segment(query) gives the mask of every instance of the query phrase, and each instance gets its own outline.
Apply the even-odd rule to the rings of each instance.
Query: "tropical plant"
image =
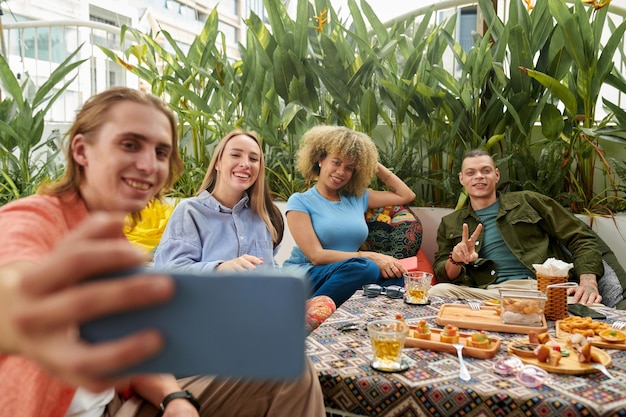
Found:
[[[568,168],[563,191],[579,196],[580,201],[570,201],[570,206],[575,212],[605,210],[613,210],[622,199],[617,193],[618,189],[614,174],[599,141],[600,133],[608,133],[611,125],[611,115],[600,122],[595,117],[602,87],[608,82],[619,88],[622,93],[626,93],[622,76],[614,69],[613,58],[626,30],[626,20],[613,29],[608,40],[602,45],[602,35],[607,22],[608,2],[585,7],[582,2],[576,2],[571,8],[567,7],[564,0],[548,0],[549,10],[557,23],[555,30],[559,43],[553,42],[553,46],[560,54],[570,56],[571,68],[560,77],[523,67],[524,72],[544,86],[551,97],[559,100],[563,107],[562,113],[554,104],[547,105],[542,112],[541,119],[542,129],[548,138],[561,142],[563,160],[562,166]],[[609,182],[608,188],[599,199],[595,192],[596,173],[598,162],[605,177]]]
[[[242,115],[242,104],[239,97],[240,87],[236,66],[231,65],[225,51],[223,35],[218,31],[217,8],[208,17],[202,30],[195,38],[187,52],[183,51],[167,31],[160,31],[155,34],[142,32],[124,25],[121,31],[121,45],[125,45],[129,36],[134,43],[119,55],[113,50],[100,46],[101,50],[111,59],[121,65],[144,81],[150,86],[152,93],[163,98],[177,115],[179,126],[181,152],[187,168],[176,184],[172,197],[186,197],[194,195],[204,176],[205,170],[209,163],[211,146],[232,129],[245,126]]]
[[[602,85],[611,85],[626,93],[624,78],[609,64],[616,51],[623,53],[624,24],[611,27],[613,34],[606,44],[599,42],[607,11],[598,6],[594,13],[579,1],[569,10],[562,0],[539,1],[531,12],[522,1],[512,2],[506,23],[499,19],[490,0],[479,0],[479,6],[489,28],[486,34],[474,34],[474,46],[466,52],[455,40],[456,16],[433,25],[435,14],[427,11],[418,22],[409,16],[385,27],[365,1],[347,0],[351,21],[341,22],[329,0],[298,0],[294,19],[288,14],[282,2],[264,0],[268,20],[252,13],[247,20],[246,45],[239,45],[240,61],[232,62],[226,58],[224,41],[218,30],[215,9],[186,54],[166,31],[148,35],[126,27],[122,33],[133,36],[136,44],[119,56],[103,48],[106,54],[150,84],[153,92],[166,98],[179,117],[186,174],[176,186],[179,197],[193,192],[201,177],[213,143],[234,126],[256,131],[262,139],[267,163],[268,180],[277,198],[285,199],[308,186],[296,171],[294,157],[302,133],[315,124],[338,124],[368,133],[377,143],[382,161],[396,171],[417,192],[419,205],[453,206],[461,189],[456,177],[464,151],[481,146],[492,150],[503,173],[502,188],[513,190],[531,189],[556,197],[576,211],[603,206],[617,209],[624,192],[609,169],[624,162],[605,158],[598,137],[623,141],[623,112],[610,102],[602,100],[612,113],[603,121],[591,123]],[[600,161],[607,176],[606,191],[596,198],[588,187],[595,172],[586,165]],[[454,71],[446,70],[446,56],[455,58]],[[542,120],[541,137],[537,137],[537,121]],[[167,41],[167,49],[158,40]]]
[[[62,168],[56,157],[59,151],[59,134],[52,134],[47,138],[43,138],[45,116],[52,106],[71,84],[77,75],[66,78],[86,60],[73,60],[81,47],[72,53],[51,73],[49,77],[38,89],[27,74],[21,82],[15,76],[4,56],[0,55],[0,83],[6,96],[0,103],[0,205],[17,198],[33,194],[41,182],[56,177]]]

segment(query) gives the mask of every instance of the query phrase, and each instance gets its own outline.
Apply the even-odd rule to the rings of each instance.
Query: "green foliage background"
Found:
[[[605,154],[603,144],[609,141],[626,144],[626,113],[601,95],[601,87],[609,85],[626,94],[626,81],[613,65],[613,57],[619,53],[623,60],[625,22],[611,22],[607,6],[596,10],[579,1],[569,6],[562,0],[540,1],[530,13],[522,1],[512,1],[505,22],[496,15],[490,0],[477,1],[488,28],[484,35],[475,34],[473,47],[466,52],[455,39],[456,15],[437,24],[433,8],[417,18],[411,16],[384,26],[366,1],[349,0],[350,19],[341,21],[329,0],[298,0],[295,17],[290,17],[281,2],[266,0],[267,22],[253,13],[247,20],[246,43],[239,45],[241,59],[234,62],[227,57],[225,40],[218,28],[218,15],[215,9],[187,52],[182,51],[168,32],[145,33],[129,27],[123,28],[121,44],[134,44],[121,52],[101,47],[107,56],[144,80],[156,94],[164,98],[178,115],[181,148],[187,169],[171,194],[176,197],[192,196],[203,178],[214,144],[234,127],[255,131],[262,137],[271,188],[279,200],[308,187],[296,171],[294,158],[302,133],[316,124],[344,125],[371,135],[379,147],[381,162],[401,176],[418,194],[414,205],[455,206],[464,200],[457,176],[464,151],[480,147],[491,150],[505,180],[500,183],[503,190],[531,189],[554,197],[576,212],[623,212],[626,162]],[[610,111],[605,120],[595,120],[598,102]],[[611,37],[604,43],[600,35],[609,26]],[[455,70],[446,69],[451,56]]]

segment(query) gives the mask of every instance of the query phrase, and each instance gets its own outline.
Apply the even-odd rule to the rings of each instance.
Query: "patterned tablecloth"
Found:
[[[489,332],[502,338],[500,350],[494,358],[489,360],[465,358],[473,379],[466,383],[458,377],[459,369],[457,355],[413,348],[405,348],[404,353],[411,365],[408,370],[400,373],[383,373],[369,367],[372,351],[365,324],[373,319],[394,318],[396,313],[401,313],[410,324],[424,318],[434,327],[439,307],[445,300],[433,300],[430,306],[412,306],[384,296],[366,298],[361,290],[345,303],[321,326],[307,338],[307,353],[318,372],[328,409],[360,415],[380,416],[626,416],[626,351],[607,350],[613,359],[609,369],[616,379],[609,379],[600,372],[582,375],[550,374],[550,379],[538,388],[528,388],[520,384],[514,376],[501,376],[492,370],[493,363],[499,358],[507,356],[506,341],[521,335]],[[600,310],[607,315],[607,322],[626,317],[626,312],[606,308]],[[347,323],[356,323],[360,325],[356,330],[342,331],[338,329]],[[548,322],[549,331],[554,332],[554,322]]]

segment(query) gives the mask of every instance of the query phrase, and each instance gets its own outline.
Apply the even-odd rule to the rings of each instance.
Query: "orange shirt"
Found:
[[[16,261],[27,261],[38,262],[52,250],[59,240],[89,215],[83,200],[72,193],[61,198],[49,196],[35,195],[17,200],[0,207],[0,239],[2,246],[0,253],[0,266]],[[36,417],[64,417],[75,393],[75,387],[69,385],[46,372],[33,362],[21,356],[0,354],[0,415],[5,416]]]

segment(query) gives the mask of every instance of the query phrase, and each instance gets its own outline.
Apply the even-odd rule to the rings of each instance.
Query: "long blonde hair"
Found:
[[[330,155],[339,155],[354,162],[355,169],[349,182],[339,191],[343,194],[361,196],[370,184],[375,173],[378,161],[378,150],[369,135],[340,126],[316,126],[307,131],[303,136],[301,145],[298,153],[297,168],[307,181],[312,181],[319,177],[320,171],[319,161]]]
[[[254,184],[247,190],[250,200],[250,207],[257,213],[267,226],[272,236],[275,249],[282,240],[284,233],[284,222],[282,214],[273,201],[269,187],[266,180],[265,171],[265,162],[260,141],[254,132],[247,132],[240,130],[233,130],[220,140],[215,148],[203,181],[197,192],[198,195],[205,190],[211,193],[216,185],[218,173],[216,166],[222,158],[226,144],[233,138],[240,135],[244,135],[254,140],[259,146],[261,150],[260,155],[260,167],[258,177]]]

